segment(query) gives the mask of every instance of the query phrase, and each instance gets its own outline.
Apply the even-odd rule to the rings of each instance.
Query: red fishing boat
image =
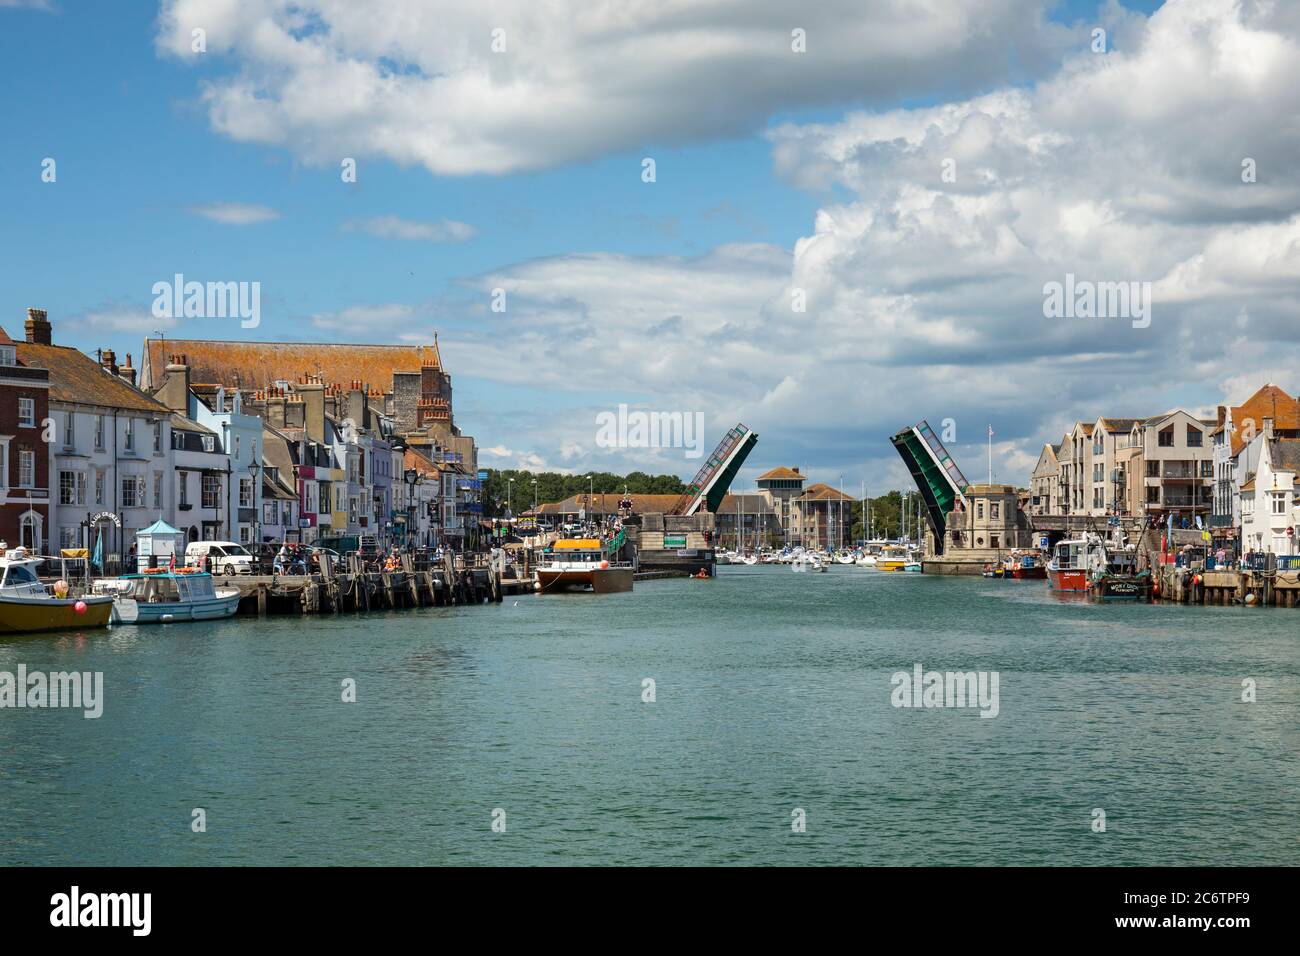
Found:
[[[1101,547],[1099,542],[1095,543],[1087,538],[1060,541],[1055,547],[1052,558],[1047,567],[1047,579],[1050,588],[1055,591],[1084,592],[1088,591],[1088,573],[1090,565],[1090,555],[1094,549]]]

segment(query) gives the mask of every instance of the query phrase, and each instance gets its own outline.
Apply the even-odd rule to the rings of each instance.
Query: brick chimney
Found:
[[[285,410],[285,426],[288,428],[305,429],[305,404],[301,398],[296,395],[290,395],[286,401]]]
[[[168,363],[165,368],[162,383],[154,395],[157,400],[174,411],[188,416],[190,384],[190,370],[185,354],[174,354],[169,357]]]
[[[325,389],[320,377],[308,377],[300,380],[296,390],[303,401],[305,422],[305,428],[308,438],[320,444],[326,443]]]
[[[46,310],[33,308],[27,309],[28,317],[25,323],[26,342],[33,344],[52,345],[51,325],[48,320]]]
[[[108,348],[101,351],[100,358],[102,367],[112,375],[118,375],[118,367],[116,363],[116,356],[113,349]]]
[[[135,386],[137,379],[137,371],[133,366],[131,353],[127,353],[125,363],[118,368],[118,375],[130,385]]]
[[[284,428],[286,424],[286,411],[287,399],[283,390],[276,386],[271,386],[267,392],[265,403],[266,422],[274,428]]]
[[[363,383],[358,380],[353,380],[346,399],[346,415],[359,431],[370,428],[367,394],[368,390],[363,387]]]

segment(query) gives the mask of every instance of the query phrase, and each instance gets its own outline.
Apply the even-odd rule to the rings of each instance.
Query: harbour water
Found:
[[[1242,608],[1094,604],[1051,595],[1042,583],[879,573],[841,566],[819,576],[762,567],[721,567],[716,581],[645,581],[633,593],[508,598],[501,605],[116,629],[86,634],[0,638],[0,671],[102,671],[104,714],[94,721],[73,710],[0,710],[0,864],[1087,864],[1290,864],[1300,837],[1296,755],[1300,748],[1300,640],[1293,615]],[[891,675],[920,663],[928,670],[998,672],[1000,703],[994,720],[973,709],[907,709],[891,706]],[[1258,701],[1241,701],[1245,678],[1256,681]],[[356,703],[342,702],[343,680],[356,681]],[[796,807],[806,811],[806,833],[791,830]],[[1106,811],[1106,833],[1093,832],[1094,808]],[[206,813],[206,832],[191,831],[194,808]],[[493,810],[504,810],[505,832],[493,832]],[[654,702],[642,700],[647,677],[654,680]]]

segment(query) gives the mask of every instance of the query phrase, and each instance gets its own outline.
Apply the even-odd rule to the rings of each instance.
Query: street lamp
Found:
[[[412,527],[416,517],[415,502],[415,488],[422,478],[416,468],[405,469],[403,477],[408,489],[407,498],[407,524],[405,534],[406,541],[408,548],[413,544]]]
[[[587,503],[588,521],[590,525],[594,526],[593,512],[594,506],[594,474],[588,474],[589,484],[589,493]]]
[[[252,543],[256,546],[260,546],[261,542],[260,527],[260,514],[258,502],[258,478],[261,468],[259,461],[253,460],[248,465],[251,481],[250,505],[255,513],[252,526]]]

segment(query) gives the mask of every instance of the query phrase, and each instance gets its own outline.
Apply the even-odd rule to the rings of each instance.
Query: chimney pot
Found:
[[[27,312],[28,316],[25,325],[26,341],[33,344],[51,345],[52,341],[51,328],[46,310],[34,308],[28,308]]]

